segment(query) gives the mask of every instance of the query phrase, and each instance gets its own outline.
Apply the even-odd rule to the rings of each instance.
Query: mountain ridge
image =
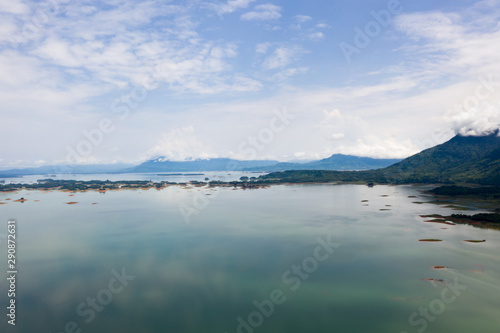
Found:
[[[276,171],[299,170],[368,170],[382,168],[401,161],[401,159],[381,159],[341,154],[334,154],[329,157],[316,161],[305,163],[295,163],[281,162],[275,165],[269,167],[251,168],[246,169],[243,171],[265,171],[272,172]]]
[[[448,141],[444,143],[428,149],[407,158],[397,163],[382,169],[365,171],[327,171],[305,170],[272,173],[261,177],[263,179],[273,179],[279,181],[301,182],[318,181],[336,181],[359,182],[390,183],[474,183],[486,185],[497,185],[500,181],[500,138],[497,132],[486,136],[467,136],[457,135]]]
[[[146,161],[138,165],[126,164],[103,164],[81,165],[48,165],[46,166],[0,170],[0,177],[46,174],[78,174],[111,173],[117,174],[122,173],[157,172],[179,172],[202,171],[245,171],[266,172],[290,170],[318,169],[333,170],[361,170],[379,168],[400,161],[395,159],[378,159],[339,154],[335,154],[327,158],[320,160],[302,163],[294,162],[281,162],[274,160],[238,160],[227,158],[191,159],[187,159],[183,161],[171,161],[161,156]]]
[[[178,172],[201,171],[240,171],[245,168],[260,167],[276,164],[279,161],[269,160],[255,160],[243,161],[226,158],[192,159],[194,160],[176,161],[164,160],[164,157],[157,157],[157,158],[146,161],[128,170],[128,172]]]

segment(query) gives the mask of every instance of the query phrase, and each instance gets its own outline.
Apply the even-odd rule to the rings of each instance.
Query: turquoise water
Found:
[[[206,189],[173,187],[162,190],[75,193],[27,191],[0,194],[0,216],[3,228],[0,232],[0,278],[7,281],[6,245],[7,219],[17,219],[17,251],[18,267],[16,301],[16,327],[7,324],[7,282],[0,284],[0,298],[3,310],[0,326],[2,332],[229,332],[396,332],[499,332],[500,232],[460,225],[452,226],[424,222],[420,214],[451,214],[451,209],[429,204],[413,204],[426,198],[408,198],[424,188],[408,186],[312,185],[294,185],[255,190]],[[438,238],[444,241],[435,243],[418,242],[423,238]],[[465,243],[466,239],[486,239],[484,243]],[[20,197],[29,199],[23,203],[12,201]],[[433,266],[451,267],[434,270]]]

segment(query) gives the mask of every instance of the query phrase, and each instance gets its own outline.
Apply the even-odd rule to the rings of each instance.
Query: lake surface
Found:
[[[427,198],[416,198],[425,187],[340,185],[281,185],[265,189],[251,190],[215,189],[170,187],[163,190],[140,190],[75,193],[28,191],[0,194],[0,216],[3,228],[0,232],[0,298],[2,305],[0,332],[134,332],[279,333],[329,332],[390,333],[411,332],[497,333],[500,326],[500,232],[461,225],[453,226],[426,222],[419,214],[451,214],[451,209],[429,204],[414,204]],[[17,315],[15,328],[7,324],[6,243],[7,221],[10,217],[17,220]],[[417,241],[426,238],[438,238],[444,241],[433,243]],[[467,239],[487,241],[483,243],[466,243]],[[12,201],[21,197],[29,200],[23,203]],[[437,270],[433,266],[451,267]]]
[[[162,182],[161,181],[176,182],[205,181],[205,177],[212,181],[234,181],[239,180],[241,176],[252,177],[257,177],[268,173],[258,172],[226,171],[202,171],[198,172],[164,172],[142,173],[103,174],[76,174],[36,175],[29,175],[18,177],[0,178],[0,180],[4,180],[6,184],[13,183],[35,183],[37,180],[51,178],[57,180],[79,180],[83,181],[100,180],[104,181],[108,180],[113,181],[129,180]]]

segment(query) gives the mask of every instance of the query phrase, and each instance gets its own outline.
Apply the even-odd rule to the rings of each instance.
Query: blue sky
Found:
[[[0,6],[0,167],[32,166],[57,163],[137,163],[157,155],[173,159],[221,157],[290,160],[323,158],[335,153],[374,157],[403,158],[447,140],[458,132],[469,135],[490,133],[500,125],[500,19],[500,1],[412,1],[408,0],[362,1],[263,1],[257,0],[193,1],[76,1],[56,0],[38,1],[2,0]]]

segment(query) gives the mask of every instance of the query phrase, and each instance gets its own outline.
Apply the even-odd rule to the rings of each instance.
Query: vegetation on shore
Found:
[[[75,192],[80,191],[93,191],[105,192],[109,190],[140,189],[146,190],[155,188],[159,190],[173,185],[182,186],[188,185],[198,187],[206,186],[211,187],[230,187],[246,189],[254,189],[267,187],[276,182],[255,179],[249,180],[242,176],[243,180],[230,182],[218,181],[203,182],[201,181],[193,181],[186,183],[176,183],[164,181],[159,182],[145,181],[105,181],[97,180],[85,181],[44,179],[32,184],[0,184],[0,192],[10,192],[27,189],[28,190],[55,190]],[[450,224],[450,222],[466,224],[497,229],[500,229],[500,213],[492,213],[490,214],[482,213],[474,215],[454,214],[450,216],[433,215],[421,217],[431,217],[434,219],[425,222],[430,222]],[[428,192],[438,195],[457,196],[462,196],[466,195],[470,198],[475,198],[479,196],[483,196],[498,198],[499,192],[499,187],[480,187],[474,188],[454,186],[442,186]],[[500,211],[500,207],[496,209]]]
[[[470,187],[451,185],[453,186],[441,186],[427,192],[435,195],[452,196],[472,196],[480,198],[493,199],[500,198],[500,186],[486,187]]]
[[[488,205],[493,212],[491,213],[481,213],[473,215],[459,214],[453,214],[449,216],[433,215],[425,217],[432,217],[435,219],[429,222],[447,223],[444,221],[450,221],[454,223],[471,225],[496,229],[500,229],[500,186],[481,187],[459,186],[451,185],[453,186],[441,186],[425,192],[441,197],[440,200],[444,198],[446,200],[451,199],[455,202],[479,202],[483,206]]]
[[[457,214],[453,214],[447,218],[456,223],[467,224],[473,225],[493,228],[500,229],[500,213],[480,213],[473,215]]]
[[[450,225],[459,224],[466,224],[474,226],[487,228],[494,229],[500,229],[500,213],[480,213],[472,215],[460,214],[453,214],[449,216],[443,216],[438,214],[428,215],[422,215],[421,218],[433,218],[432,220],[428,220],[424,222],[429,222],[446,224]]]
[[[332,171],[298,170],[272,173],[260,177],[260,179],[275,182],[299,183],[308,182],[357,182],[387,184],[407,184],[411,183],[442,184],[471,183],[483,185],[500,185],[500,137],[495,133],[491,135],[479,137],[465,137],[458,135],[447,142],[437,146],[430,148],[390,166],[382,169],[363,171]]]
[[[25,189],[30,190],[50,190],[73,191],[85,191],[94,190],[101,191],[127,189],[150,189],[154,188],[159,189],[174,185],[183,186],[190,185],[199,187],[203,186],[218,187],[223,187],[258,188],[266,187],[267,183],[257,182],[252,182],[234,181],[230,182],[216,181],[204,182],[196,181],[192,181],[185,183],[180,183],[164,181],[159,182],[145,181],[109,181],[93,180],[89,181],[65,180],[43,179],[36,183],[24,184],[20,183],[12,184],[0,184],[0,192],[11,192]]]

